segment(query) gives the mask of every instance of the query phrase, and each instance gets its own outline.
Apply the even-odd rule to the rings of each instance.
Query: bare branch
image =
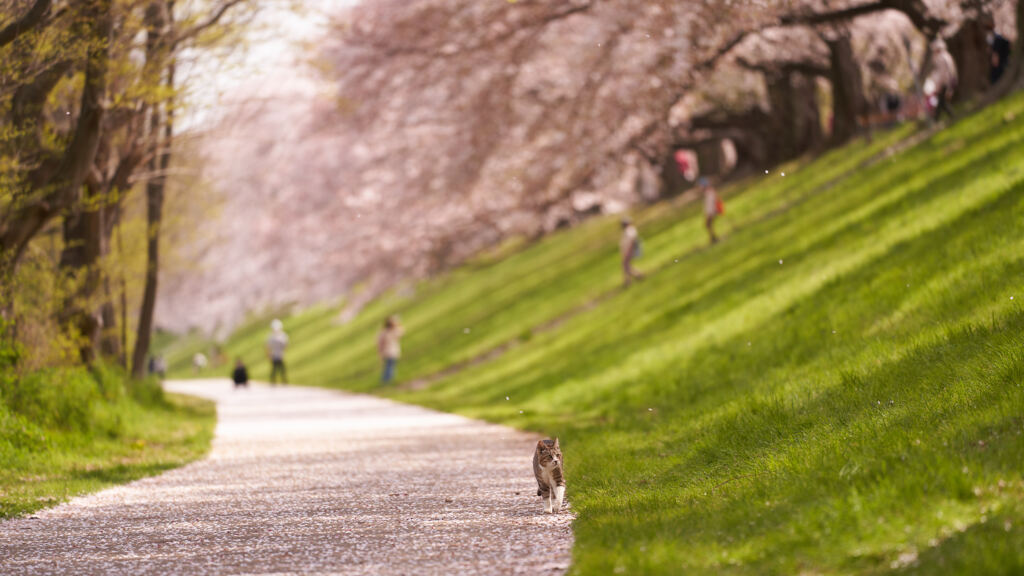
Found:
[[[787,25],[817,25],[848,21],[862,16],[887,10],[894,10],[905,14],[911,21],[926,37],[933,38],[949,23],[945,20],[934,15],[923,0],[879,0],[874,2],[826,12],[817,12],[797,13],[786,15],[780,18],[781,23]]]
[[[193,39],[208,29],[218,24],[220,21],[231,8],[250,0],[226,0],[219,8],[204,21],[183,31],[174,38],[170,43],[172,50],[178,47],[182,44]]]

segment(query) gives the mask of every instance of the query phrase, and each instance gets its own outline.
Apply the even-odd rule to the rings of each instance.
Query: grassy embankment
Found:
[[[878,137],[728,191],[723,243],[708,249],[696,207],[655,207],[640,215],[648,280],[626,291],[617,290],[616,223],[609,218],[542,241],[504,259],[472,265],[420,288],[413,297],[384,297],[347,325],[335,326],[336,308],[316,308],[285,320],[294,342],[290,359],[294,381],[362,390],[560,436],[566,453],[571,501],[577,513],[574,573],[839,574],[850,573],[1003,574],[1024,573],[1024,276],[1024,97],[1018,95],[890,158],[864,163],[906,132]],[[400,312],[409,330],[399,376],[406,384],[515,340],[516,346],[419,390],[375,388],[374,334],[383,315]],[[226,342],[227,353],[259,361],[266,319],[257,319]],[[181,371],[196,343],[185,341],[174,351],[174,366]]]
[[[209,449],[215,422],[214,406],[210,402],[184,396],[164,394],[156,382],[132,383],[113,370],[99,369],[94,373],[79,369],[57,369],[37,372],[16,378],[13,370],[0,370],[0,519],[21,516],[66,500],[74,496],[159,473],[196,459]]]

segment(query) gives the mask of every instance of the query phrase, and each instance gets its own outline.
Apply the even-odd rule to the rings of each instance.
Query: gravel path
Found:
[[[4,574],[269,574],[273,573],[400,574],[562,574],[568,567],[572,542],[571,514],[543,515],[530,463],[537,438],[511,429],[374,398],[311,388],[258,386],[235,392],[226,381],[169,382],[168,389],[216,400],[219,417],[212,453],[206,459],[164,474],[83,497],[23,519],[0,522],[0,571]]]

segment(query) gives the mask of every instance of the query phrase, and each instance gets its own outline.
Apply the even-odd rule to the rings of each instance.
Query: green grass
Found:
[[[567,458],[570,500],[577,515],[574,574],[1024,574],[1024,269],[1024,96],[1019,95],[966,119],[901,153],[881,158],[878,153],[910,134],[910,127],[862,142],[727,190],[723,243],[708,249],[696,206],[656,206],[639,214],[646,256],[638,265],[651,276],[629,290],[619,290],[615,220],[598,220],[539,242],[498,261],[480,262],[418,287],[413,295],[382,297],[349,324],[336,323],[337,307],[314,308],[285,320],[293,341],[289,365],[296,382],[361,390],[559,436]],[[409,328],[399,378],[408,383],[512,341],[506,352],[445,377],[423,391],[375,387],[374,334],[382,317],[399,312]],[[259,363],[266,322],[261,317],[226,342],[227,351]],[[195,342],[179,344],[177,367],[195,346]]]
[[[111,391],[112,380],[107,378],[101,399],[94,396],[89,389],[94,379],[80,371],[58,371],[39,376],[30,385],[5,383],[0,411],[0,519],[22,516],[84,494],[159,473],[194,460],[209,450],[216,418],[214,405],[209,401],[151,390],[143,397],[137,392],[126,394]]]

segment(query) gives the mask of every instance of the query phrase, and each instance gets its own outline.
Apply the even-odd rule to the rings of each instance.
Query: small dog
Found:
[[[545,505],[544,513],[557,513],[561,510],[566,486],[563,471],[563,461],[558,439],[553,440],[547,439],[538,441],[533,459],[533,467],[538,486],[537,495],[543,497]]]

